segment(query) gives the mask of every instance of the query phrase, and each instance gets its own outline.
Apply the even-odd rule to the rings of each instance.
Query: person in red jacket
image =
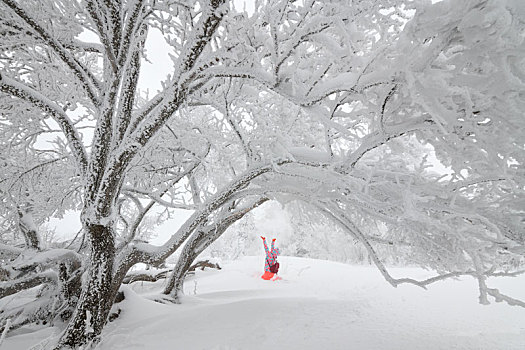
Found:
[[[264,269],[265,271],[261,278],[268,280],[275,276],[274,280],[278,279],[276,275],[278,271],[279,265],[277,262],[277,258],[280,253],[279,248],[274,247],[275,242],[276,238],[272,239],[271,248],[272,249],[268,249],[265,237],[261,236],[263,242],[266,255],[265,260],[265,265]]]

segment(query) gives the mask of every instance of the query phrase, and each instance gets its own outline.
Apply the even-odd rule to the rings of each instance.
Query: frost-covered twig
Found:
[[[490,273],[490,277],[515,277],[521,275],[525,273],[525,270],[517,270],[519,271],[509,272],[492,272]]]
[[[143,192],[141,194],[145,194],[155,202],[167,208],[179,209],[190,210],[195,210],[195,206],[194,205],[180,204],[169,202],[159,197],[152,194],[147,194]],[[129,192],[136,192],[133,190]]]
[[[349,153],[344,163],[345,168],[353,168],[358,161],[367,153],[372,150],[375,149],[391,140],[405,135],[414,131],[427,129],[436,123],[425,117],[424,117],[414,119],[402,124],[397,125],[394,127],[390,127],[386,133],[382,132],[377,132],[364,137],[360,146],[355,150]]]
[[[94,105],[98,105],[99,103],[97,90],[93,83],[96,82],[96,78],[92,75],[84,67],[80,65],[79,61],[57,40],[40,25],[37,22],[26,10],[19,6],[19,4],[13,0],[0,0],[3,2],[12,10],[33,30],[39,35],[42,39],[66,64],[73,72],[85,89]]]
[[[0,337],[0,347],[1,347],[11,326],[11,320],[9,317],[6,321],[5,326],[4,324],[4,329]]]
[[[59,125],[67,140],[82,173],[83,175],[86,171],[88,157],[80,136],[77,130],[68,116],[57,104],[39,92],[27,86],[8,77],[4,74],[0,73],[0,91],[12,95],[28,102],[39,108],[44,112],[49,114]]]
[[[150,198],[155,202],[165,207],[170,208],[176,209],[195,210],[195,205],[178,204],[166,201],[160,197],[162,196],[146,191],[127,187],[122,189],[123,192],[135,193],[144,195]]]

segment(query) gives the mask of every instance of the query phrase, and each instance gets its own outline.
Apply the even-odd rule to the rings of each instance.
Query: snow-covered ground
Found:
[[[180,305],[159,304],[147,299],[158,295],[163,283],[137,283],[126,289],[126,300],[118,305],[122,309],[121,316],[105,328],[102,341],[97,348],[101,350],[131,349],[206,349],[210,350],[253,349],[346,349],[456,349],[525,350],[525,309],[500,303],[484,306],[477,303],[477,282],[471,278],[444,281],[431,285],[427,291],[409,284],[394,288],[384,281],[375,268],[366,266],[352,266],[326,261],[287,257],[280,257],[282,280],[273,282],[259,279],[264,261],[262,257],[246,257],[225,265],[222,270],[205,270],[188,279],[185,285],[185,294]],[[52,334],[55,329],[47,328],[37,332],[8,337],[3,348],[13,350],[30,348]],[[505,280],[488,280],[489,284],[517,298],[525,299],[525,275]],[[391,268],[396,276],[406,275],[419,278],[427,277],[430,273],[419,269]]]

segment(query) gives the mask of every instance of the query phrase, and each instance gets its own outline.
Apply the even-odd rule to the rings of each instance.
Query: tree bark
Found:
[[[39,237],[36,226],[33,220],[30,209],[25,210],[19,207],[18,210],[19,223],[19,227],[20,231],[25,239],[26,245],[29,249],[33,249],[40,250],[41,246]]]
[[[82,292],[75,311],[55,349],[72,348],[96,339],[100,334],[105,324],[117,292],[112,288],[113,272],[113,266],[115,258],[114,233],[113,223],[107,225],[93,224],[84,225],[91,242],[91,253],[90,264],[87,275],[82,287]]]
[[[205,236],[211,232],[205,229],[207,228],[199,228],[189,240],[184,247],[183,251],[182,251],[172,274],[168,280],[163,293],[172,297],[177,301],[179,294],[182,290],[184,279],[189,268],[198,255],[200,254],[202,250],[197,248]]]
[[[0,299],[5,297],[19,292],[23,290],[29,289],[46,283],[56,283],[57,279],[56,274],[52,273],[45,273],[44,273],[9,281],[0,282]]]

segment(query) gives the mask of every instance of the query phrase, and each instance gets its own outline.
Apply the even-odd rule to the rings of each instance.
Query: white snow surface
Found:
[[[416,286],[404,285],[394,288],[384,281],[377,270],[371,266],[354,266],[326,261],[292,257],[280,257],[282,281],[265,281],[260,278],[264,263],[263,257],[244,257],[224,265],[222,270],[201,270],[186,280],[181,304],[161,304],[148,299],[158,297],[165,281],[153,283],[137,282],[125,289],[126,299],[117,306],[122,309],[120,317],[105,328],[98,350],[135,349],[235,350],[244,349],[361,349],[452,349],[525,350],[525,309],[501,303],[480,306],[477,301],[477,282],[471,278],[448,280],[431,285],[426,291]],[[8,337],[2,348],[16,350],[30,348],[58,330],[46,328],[36,332]],[[487,283],[514,297],[525,299],[525,275],[510,279],[490,279]],[[415,268],[390,268],[395,277],[407,276],[421,278],[431,276],[430,272]]]

